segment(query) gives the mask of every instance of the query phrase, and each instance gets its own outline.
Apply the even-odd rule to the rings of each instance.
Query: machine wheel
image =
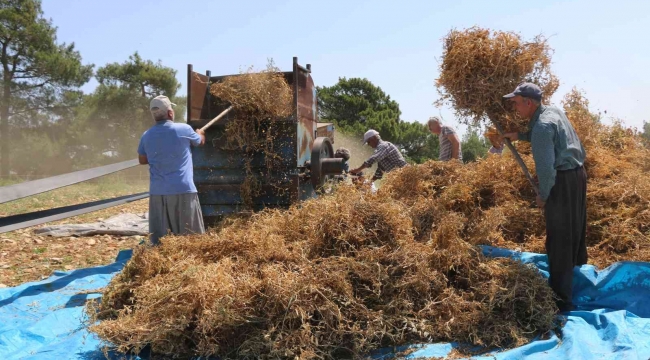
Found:
[[[311,180],[314,190],[320,190],[326,182],[329,176],[324,170],[323,167],[324,159],[334,158],[334,152],[332,144],[328,137],[319,137],[314,140],[311,155]]]

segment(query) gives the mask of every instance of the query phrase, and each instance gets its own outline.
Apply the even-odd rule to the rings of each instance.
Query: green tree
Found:
[[[152,98],[159,95],[164,95],[173,98],[180,87],[180,85],[176,77],[176,70],[163,66],[160,61],[156,63],[150,60],[143,60],[140,55],[136,51],[125,63],[112,63],[98,69],[96,77],[100,84],[107,87],[114,87],[140,94],[140,98]]]
[[[328,121],[332,121],[345,131],[357,134],[362,133],[369,128],[373,128],[380,132],[383,138],[389,141],[395,141],[398,136],[398,129],[401,113],[398,103],[390,98],[382,89],[366,79],[354,78],[341,78],[333,87],[317,87],[319,118]]]
[[[0,0],[0,80],[2,89],[0,107],[0,175],[7,176],[10,169],[10,157],[13,142],[10,135],[10,124],[23,120],[37,118],[39,114],[52,111],[65,106],[69,91],[74,91],[91,79],[93,65],[82,65],[80,53],[74,49],[74,44],[57,44],[56,29],[48,19],[44,19],[40,0]]]
[[[463,137],[461,144],[462,155],[464,163],[472,162],[485,157],[491,145],[487,142],[485,138],[479,135],[479,129],[475,127],[469,127],[467,133]]]
[[[93,93],[85,97],[83,108],[79,110],[78,121],[71,128],[71,135],[79,134],[74,154],[85,154],[85,162],[127,160],[134,157],[140,137],[145,130],[154,124],[148,108],[150,99],[159,95],[166,95],[175,102],[174,96],[180,87],[175,70],[150,60],[143,60],[137,52],[124,63],[111,63],[98,69],[96,76],[99,84]],[[184,99],[182,105],[176,109],[176,119],[184,119]]]

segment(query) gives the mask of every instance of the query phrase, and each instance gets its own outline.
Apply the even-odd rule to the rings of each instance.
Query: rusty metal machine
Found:
[[[225,127],[236,118],[236,110],[225,115],[223,119],[206,130],[206,145],[193,149],[194,179],[197,188],[203,214],[207,223],[226,215],[244,210],[244,202],[240,187],[252,171],[261,185],[259,189],[252,198],[252,210],[256,211],[265,208],[285,208],[297,202],[316,196],[320,187],[325,183],[329,176],[342,173],[341,159],[335,159],[331,140],[329,136],[317,136],[318,124],[316,89],[311,74],[310,63],[304,67],[298,64],[298,59],[294,57],[292,71],[282,72],[293,91],[294,111],[291,116],[273,123],[274,129],[279,135],[272,140],[277,154],[281,155],[281,166],[270,169],[265,168],[265,153],[255,154],[250,161],[248,176],[245,167],[243,149],[227,147]],[[218,82],[229,76],[212,76],[210,70],[203,74],[194,72],[192,64],[188,65],[187,122],[194,128],[201,128],[230,105],[212,95],[209,90],[210,84]]]
[[[318,123],[316,135],[318,137],[328,137],[331,141],[333,145],[334,143],[334,132],[335,132],[333,123]]]

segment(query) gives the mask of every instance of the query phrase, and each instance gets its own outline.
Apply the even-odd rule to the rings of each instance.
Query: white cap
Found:
[[[379,135],[379,132],[375,130],[371,129],[364,134],[364,138],[363,143],[366,144],[370,138]]]
[[[172,103],[171,102],[168,97],[167,97],[163,95],[160,95],[151,100],[150,105],[150,111],[155,112],[162,112],[166,113],[168,110],[172,110],[172,106],[176,106],[176,104]]]

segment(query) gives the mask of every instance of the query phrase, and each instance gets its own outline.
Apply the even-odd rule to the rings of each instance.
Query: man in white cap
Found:
[[[151,235],[151,243],[157,245],[161,237],[166,235],[170,232],[174,234],[182,234],[205,233],[203,219],[196,188],[193,179],[193,164],[190,146],[199,146],[205,144],[205,136],[202,130],[193,130],[189,125],[173,122],[174,116],[173,103],[165,96],[160,95],[150,101],[150,110],[156,124],[142,134],[138,150],[140,164],[149,164],[150,173],[149,224],[149,231]]]
[[[351,174],[355,175],[359,173],[364,169],[369,168],[376,162],[377,164],[377,169],[371,181],[381,179],[384,173],[392,171],[394,169],[406,166],[407,164],[399,149],[393,144],[389,142],[381,140],[380,134],[376,130],[370,129],[364,135],[364,144],[368,144],[375,149],[374,154],[358,168],[350,170]]]

